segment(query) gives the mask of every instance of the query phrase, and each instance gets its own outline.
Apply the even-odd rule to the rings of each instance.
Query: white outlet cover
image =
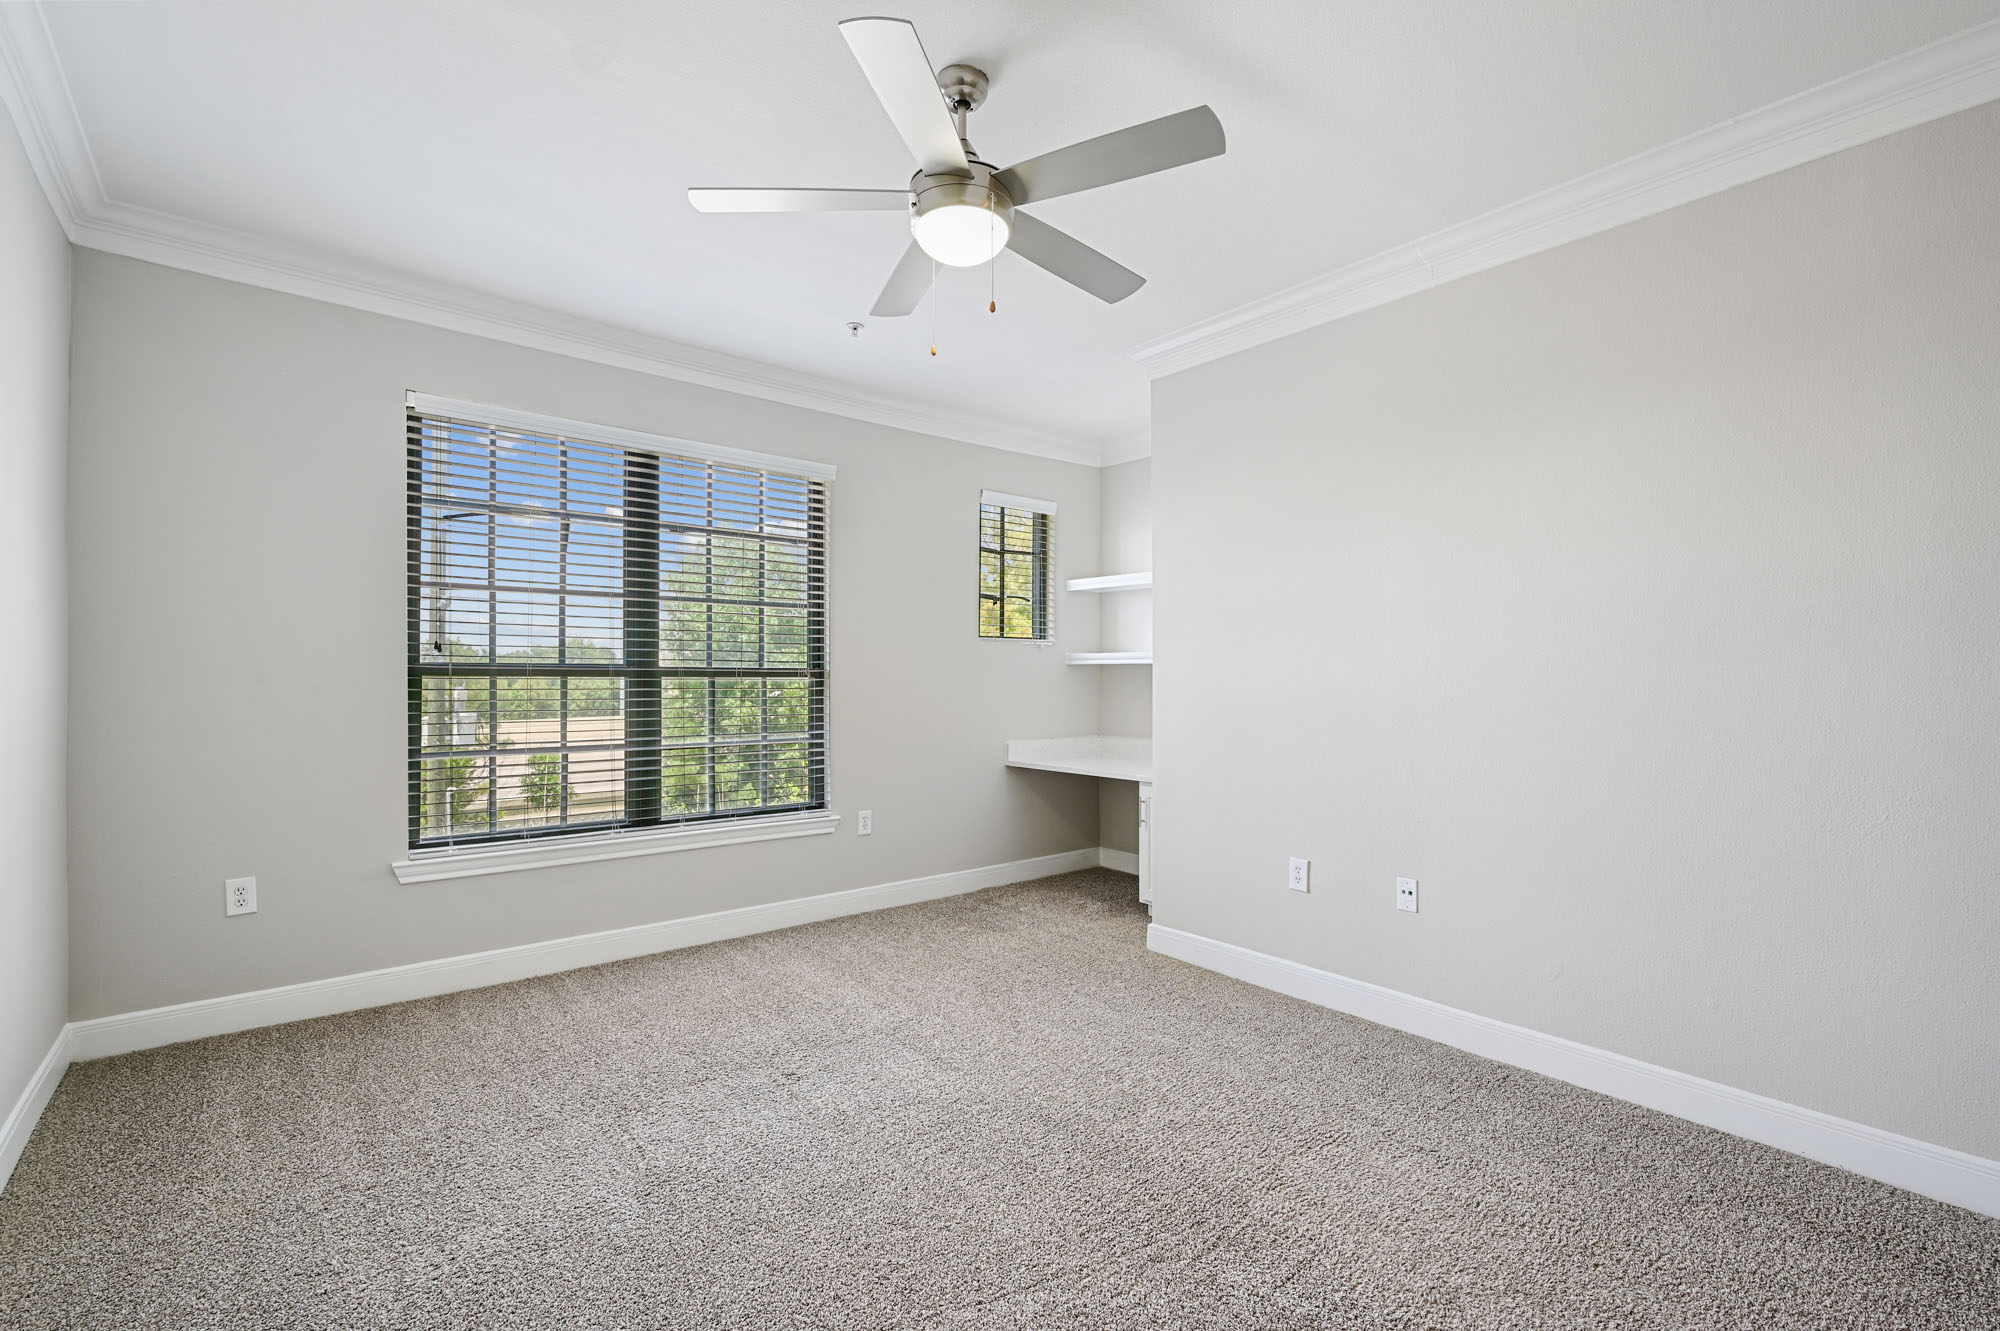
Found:
[[[1414,913],[1418,911],[1418,879],[1399,877],[1397,881],[1397,891],[1396,904],[1398,909]]]
[[[229,916],[257,912],[257,883],[254,877],[225,880],[225,913]]]
[[[872,834],[872,810],[862,810],[857,813],[857,835],[867,836]]]
[[[1295,891],[1307,894],[1310,890],[1310,861],[1302,858],[1291,858],[1289,864],[1288,886]]]

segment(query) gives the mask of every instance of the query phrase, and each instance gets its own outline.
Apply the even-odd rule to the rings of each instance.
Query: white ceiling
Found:
[[[866,313],[908,237],[896,215],[697,215],[682,195],[689,185],[901,186],[913,167],[834,26],[859,8],[826,0],[212,0],[200,3],[46,4],[43,16],[107,198],[852,385],[867,393],[986,412],[999,421],[1087,441],[1134,436],[1148,428],[1148,387],[1130,347],[2000,15],[2000,0],[1359,0],[1293,3],[1197,0],[900,1],[886,11],[914,19],[935,65],[965,60],[989,71],[993,91],[969,132],[984,156],[1003,164],[1206,101],[1219,113],[1231,145],[1225,157],[1031,209],[1151,279],[1127,302],[1106,307],[1008,254],[994,271],[1000,315],[985,313],[988,270],[946,271],[940,282],[934,360],[928,315],[877,321]]]

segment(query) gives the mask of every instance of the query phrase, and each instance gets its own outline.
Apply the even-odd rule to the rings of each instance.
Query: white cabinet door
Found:
[[[1150,835],[1152,792],[1152,782],[1139,782],[1139,823],[1138,827],[1139,899],[1150,906],[1152,899],[1150,876]]]

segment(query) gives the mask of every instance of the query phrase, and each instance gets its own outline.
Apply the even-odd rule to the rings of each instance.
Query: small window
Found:
[[[1052,635],[1050,608],[1052,502],[990,492],[982,493],[980,530],[979,637],[1047,641]]]

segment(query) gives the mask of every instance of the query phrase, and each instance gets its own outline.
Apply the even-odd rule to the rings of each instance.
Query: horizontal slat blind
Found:
[[[826,774],[826,483],[757,466],[665,454],[414,410],[408,416],[409,518],[410,842],[417,849],[824,808]]]
[[[979,636],[993,638],[1046,639],[1051,636],[1050,600],[1052,504],[1036,508],[1015,507],[1017,503],[1036,502],[985,492],[982,497],[980,529]]]

